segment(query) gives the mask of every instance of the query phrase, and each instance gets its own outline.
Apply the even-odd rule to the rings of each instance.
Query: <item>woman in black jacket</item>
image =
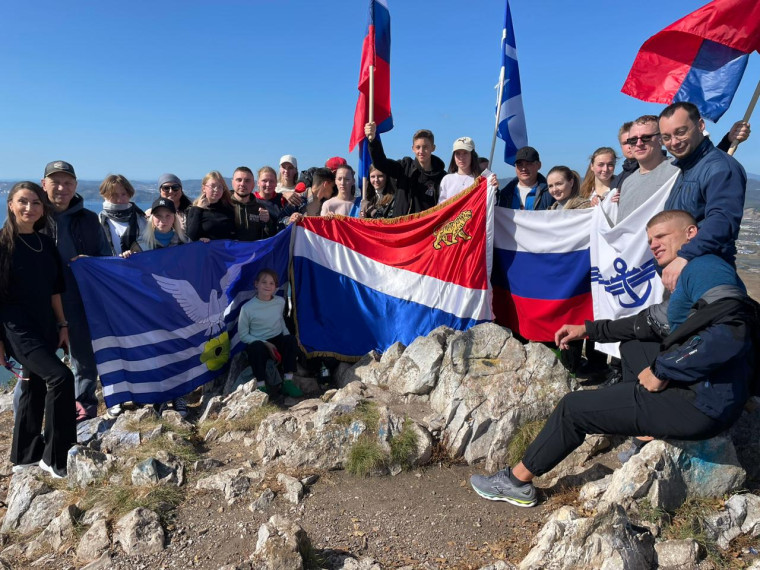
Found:
[[[201,193],[187,213],[186,226],[187,236],[194,241],[201,239],[215,240],[220,239],[236,239],[234,216],[234,211],[229,190],[223,177],[219,171],[211,171],[203,178],[202,183]]]

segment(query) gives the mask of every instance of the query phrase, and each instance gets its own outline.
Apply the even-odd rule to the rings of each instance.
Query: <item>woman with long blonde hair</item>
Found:
[[[204,238],[212,240],[221,239],[235,239],[236,235],[234,217],[234,211],[229,190],[222,174],[218,171],[211,171],[203,177],[201,188],[201,193],[188,210],[186,222],[186,232],[188,237],[194,241]]]

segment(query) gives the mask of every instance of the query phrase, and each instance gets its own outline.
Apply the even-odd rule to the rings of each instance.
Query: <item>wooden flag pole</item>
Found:
[[[748,123],[753,112],[757,102],[760,97],[760,81],[759,80],[756,88],[748,106],[747,110],[743,118],[743,123]],[[728,155],[733,155],[735,152],[739,144],[739,141],[733,141],[728,151]]]

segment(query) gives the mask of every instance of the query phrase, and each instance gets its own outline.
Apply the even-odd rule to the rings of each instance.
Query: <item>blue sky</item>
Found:
[[[56,158],[72,161],[81,179],[100,179],[113,172],[138,180],[150,180],[169,170],[184,178],[198,178],[213,168],[230,175],[238,164],[276,166],[280,154],[293,153],[302,169],[336,155],[346,156],[356,100],[361,45],[366,21],[367,0],[319,2],[295,0],[113,2],[109,0],[67,2],[6,0],[0,9],[3,80],[0,90],[0,179],[40,178],[45,163]],[[625,4],[609,1],[515,0],[511,1],[530,143],[540,151],[545,172],[553,164],[565,164],[582,171],[595,147],[615,144],[619,123],[663,108],[619,93],[639,46],[655,32],[706,3],[701,0],[642,0]],[[388,0],[392,21],[392,106],[396,128],[383,137],[388,156],[409,155],[412,131],[429,127],[436,134],[437,153],[448,163],[454,138],[472,136],[481,155],[489,155],[504,8],[502,0]],[[715,141],[743,114],[760,74],[760,54],[753,54],[733,105],[717,125],[707,123]],[[754,136],[735,154],[749,172],[760,173],[760,110],[756,112]],[[498,142],[494,170],[503,177],[512,170],[501,162],[503,143]],[[355,166],[359,160],[354,152],[348,159]]]

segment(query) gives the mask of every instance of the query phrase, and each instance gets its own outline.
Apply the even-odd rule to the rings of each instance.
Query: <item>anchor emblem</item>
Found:
[[[621,258],[616,258],[613,263],[613,267],[617,274],[609,279],[605,279],[597,267],[592,267],[591,282],[597,282],[604,287],[605,291],[616,297],[621,307],[626,308],[633,308],[642,306],[648,299],[652,291],[652,285],[651,281],[656,274],[655,260],[651,259],[639,267],[629,270],[626,262]],[[642,292],[636,292],[644,282],[646,286]]]

